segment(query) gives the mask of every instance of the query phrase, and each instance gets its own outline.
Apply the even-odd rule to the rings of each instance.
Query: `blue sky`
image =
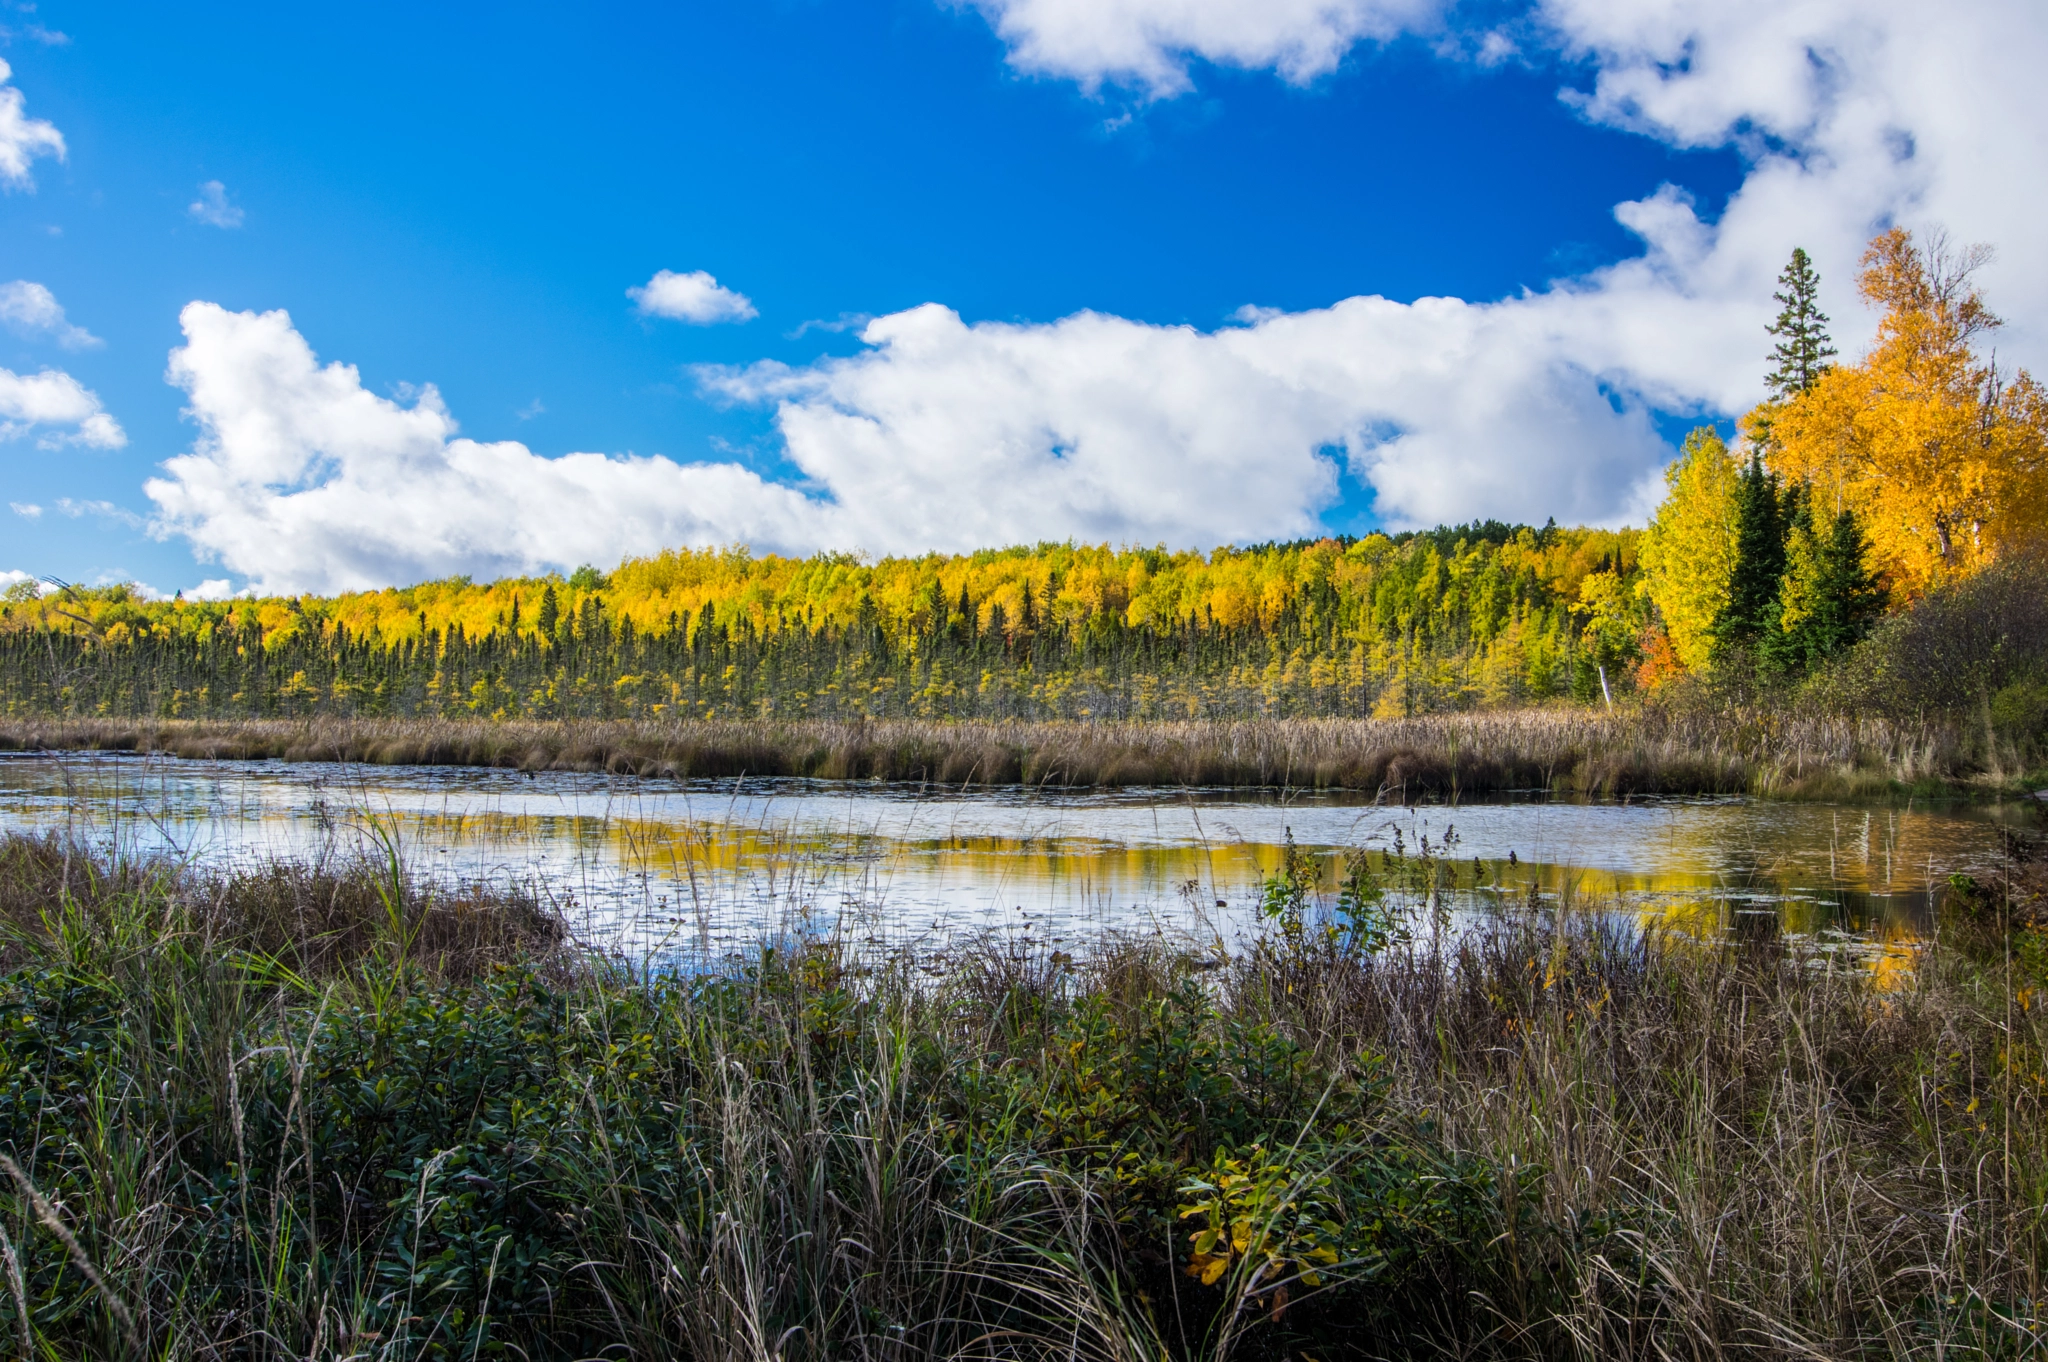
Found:
[[[1895,67],[1828,35],[1874,21],[1895,50],[1926,41],[1908,11],[1811,1],[1759,10],[1803,23],[1700,28],[1675,2],[1458,11],[1420,3],[1109,0],[1079,9],[1053,0],[459,6],[79,5],[56,0],[0,16],[22,114],[55,130],[0,199],[0,279],[40,287],[97,345],[23,313],[0,343],[8,375],[67,374],[126,439],[91,438],[75,418],[17,413],[0,451],[0,570],[191,589],[315,589],[605,561],[675,541],[892,552],[1065,536],[1197,544],[1491,514],[1534,521],[1639,519],[1673,431],[1741,409],[1759,384],[1771,278],[1794,243],[1819,256],[1844,338],[1868,329],[1846,288],[1859,241],[1892,218],[2005,241],[2007,303],[2041,301],[2016,214],[1945,149],[1973,135],[1954,91],[1899,82]],[[705,271],[751,304],[750,319],[704,324],[651,314],[627,295],[661,271]],[[1917,139],[1915,157],[1881,156],[1850,109],[1878,97]],[[2040,42],[2039,16],[2013,5],[2002,43]],[[1985,120],[2024,106],[1982,93]]]

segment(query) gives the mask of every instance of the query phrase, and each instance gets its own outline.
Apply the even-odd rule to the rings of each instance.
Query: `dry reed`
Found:
[[[1321,787],[1363,790],[1393,802],[1454,799],[1533,790],[1601,795],[1742,793],[1820,797],[1869,796],[1905,786],[1986,780],[1980,733],[1967,722],[1791,712],[1758,706],[1700,704],[1605,711],[1561,708],[1437,715],[1395,720],[1303,719],[1118,723],[911,720],[781,722],[774,720],[483,722],[405,719],[212,720],[0,719],[0,749],[156,752],[191,758],[486,766],[681,777],[777,776],[905,781],[952,785]]]

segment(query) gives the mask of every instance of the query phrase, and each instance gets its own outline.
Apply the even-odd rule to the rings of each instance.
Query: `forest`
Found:
[[[64,591],[9,604],[0,650],[8,712],[226,717],[338,714],[484,717],[849,716],[1139,718],[1418,712],[1598,695],[1597,661],[1583,643],[1579,603],[1587,592],[1624,595],[1638,574],[1637,533],[1480,525],[1422,534],[1177,553],[1066,544],[869,563],[831,554],[802,559],[683,549],[559,579],[442,582],[328,599],[288,598],[215,603],[143,602],[121,587]]]
[[[674,549],[600,570],[476,583],[460,578],[337,596],[152,601],[132,587],[19,582],[0,602],[0,715],[159,718],[437,717],[470,719],[915,718],[1133,720],[1327,716],[1386,718],[1551,703],[1609,706],[1690,678],[1791,690],[1834,672],[1872,630],[1962,586],[1993,564],[2036,558],[2048,516],[2048,399],[2027,373],[2007,374],[1985,352],[1999,323],[1970,279],[1985,256],[1893,230],[1869,245],[1858,286],[1881,319],[1871,352],[1855,365],[1836,365],[1812,261],[1798,250],[1782,275],[1765,401],[1741,419],[1733,449],[1714,426],[1696,429],[1669,470],[1664,501],[1645,530],[1475,523],[1432,530],[1193,550],[1065,543],[875,561],[831,552],[800,559],[725,549]]]

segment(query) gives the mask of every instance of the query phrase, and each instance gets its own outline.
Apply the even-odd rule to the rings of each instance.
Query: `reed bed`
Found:
[[[1764,706],[1699,704],[1600,710],[1562,708],[1447,714],[1396,720],[1310,719],[1104,723],[892,719],[854,722],[761,720],[486,722],[403,719],[212,720],[0,719],[0,749],[158,752],[193,758],[488,766],[678,777],[776,776],[928,782],[943,785],[1320,787],[1362,790],[1392,801],[1456,799],[1532,790],[1600,795],[1744,793],[1819,797],[1878,796],[1903,787],[2011,784],[2025,765],[1979,725],[1957,720],[1794,712]]]
[[[1236,954],[1170,936],[1110,937],[1079,959],[997,938],[962,943],[942,962],[863,957],[831,939],[760,951],[715,975],[649,976],[532,927],[536,904],[470,890],[467,912],[511,919],[452,953],[419,950],[446,898],[391,864],[359,861],[235,877],[162,864],[126,866],[47,839],[0,842],[10,969],[0,994],[0,1339],[35,1358],[1033,1359],[2022,1357],[2048,1346],[2048,1174],[2038,864],[2016,858],[2004,882],[1959,885],[1949,915],[1904,979],[1769,936],[1659,938],[1596,904],[1534,900],[1453,938],[1413,895],[1440,867],[1387,860],[1339,906],[1281,892],[1272,931]]]

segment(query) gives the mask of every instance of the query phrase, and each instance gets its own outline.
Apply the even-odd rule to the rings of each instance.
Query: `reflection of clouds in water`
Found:
[[[1567,894],[1669,916],[1744,889],[1765,890],[1786,931],[1815,932],[1857,896],[1920,893],[1952,870],[1980,866],[1996,855],[1996,829],[1977,815],[1702,799],[1599,804],[1531,803],[1388,809],[1339,795],[1266,798],[1241,792],[1121,791],[1069,795],[1017,789],[969,794],[904,786],[794,782],[682,782],[489,770],[201,762],[81,756],[0,759],[0,826],[66,827],[142,850],[166,849],[214,860],[352,849],[376,827],[396,832],[415,864],[444,877],[516,879],[569,903],[584,930],[634,950],[669,941],[694,949],[726,948],[799,920],[893,943],[995,927],[1066,945],[1112,926],[1151,926],[1229,935],[1247,925],[1251,889],[1278,865],[1289,833],[1304,849],[1441,845],[1454,827],[1460,887],[1468,900]]]

